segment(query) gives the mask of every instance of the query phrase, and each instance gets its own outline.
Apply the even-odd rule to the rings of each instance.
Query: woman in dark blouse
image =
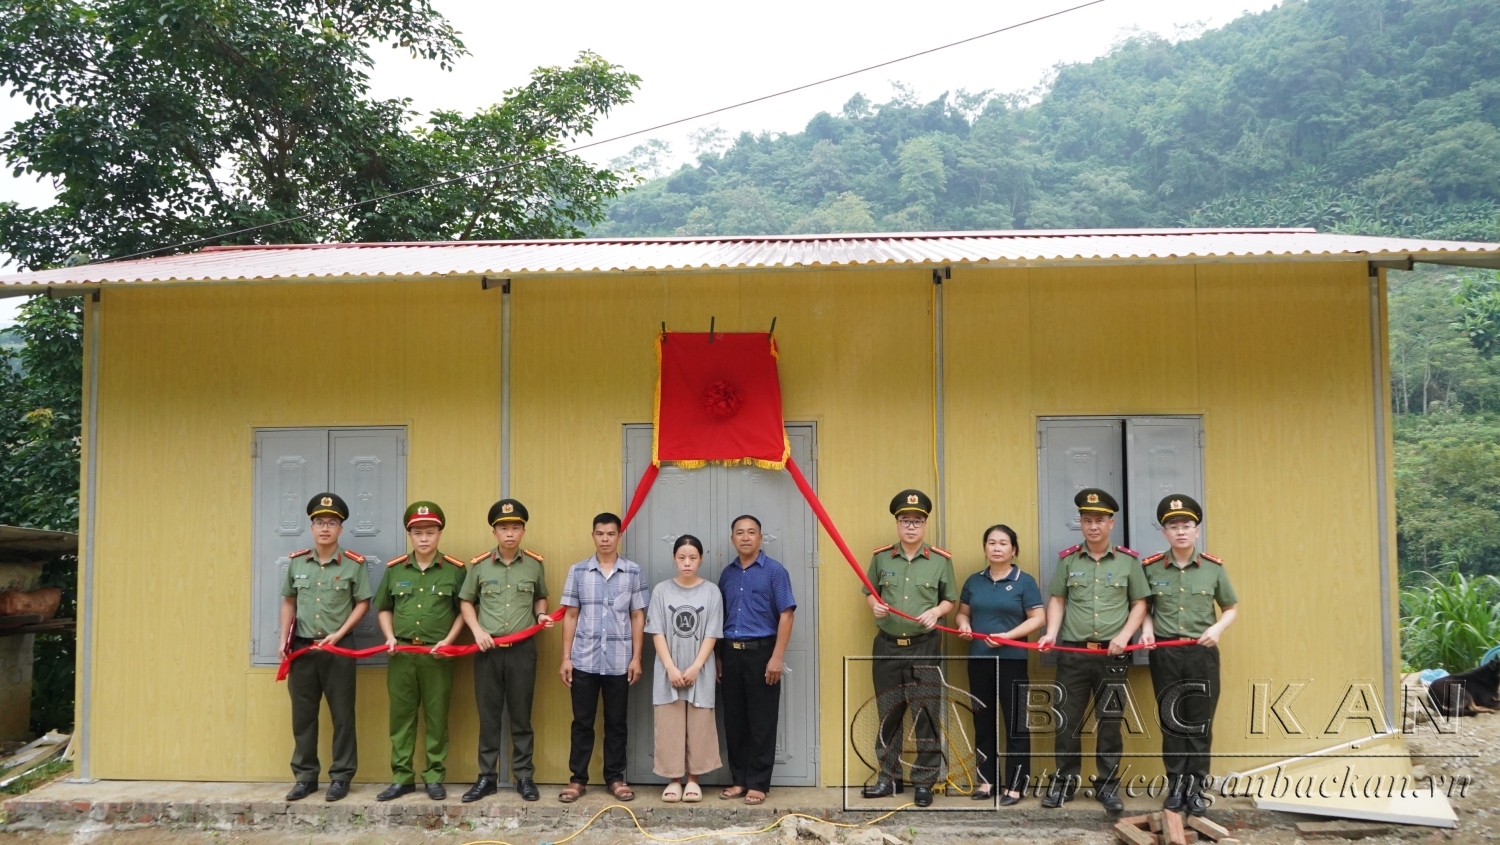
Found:
[[[1008,639],[1021,640],[1044,625],[1044,603],[1036,580],[1013,563],[1019,549],[1016,532],[1002,523],[986,529],[983,542],[988,566],[970,576],[964,584],[957,613],[957,625],[963,638],[971,640],[969,656],[993,659],[968,660],[971,693],[989,709],[975,714],[975,739],[981,782],[972,795],[975,800],[987,800],[993,795],[994,784],[1003,784],[1002,806],[1019,803],[1030,777],[1030,738],[1021,725],[1018,699],[1028,679],[1026,649],[989,642],[976,634],[994,634]],[[1003,781],[998,770],[996,703],[1005,720],[1007,739]]]

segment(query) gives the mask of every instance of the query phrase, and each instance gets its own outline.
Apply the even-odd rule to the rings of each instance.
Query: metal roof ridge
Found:
[[[581,245],[730,243],[852,241],[892,240],[899,241],[926,241],[948,239],[1037,239],[1075,237],[1160,237],[1187,235],[1282,235],[1321,234],[1314,228],[1231,227],[1224,228],[1055,229],[1021,230],[976,230],[917,232],[833,233],[765,235],[667,236],[615,238],[414,241],[223,245],[204,247],[198,253],[271,250],[356,249],[520,246],[558,246]],[[1335,233],[1325,233],[1340,237],[1370,237]]]

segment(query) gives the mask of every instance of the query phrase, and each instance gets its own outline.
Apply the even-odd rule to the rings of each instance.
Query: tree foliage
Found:
[[[958,91],[923,104],[906,88],[882,105],[856,95],[839,114],[818,113],[799,134],[742,134],[726,150],[702,150],[696,162],[616,200],[594,232],[609,235],[837,231],[832,204],[866,208],[877,230],[1243,225],[1314,226],[1324,230],[1500,240],[1500,4],[1480,0],[1295,0],[1176,44],[1151,35],[1129,39],[1096,62],[1059,66],[1044,91],[1008,96]]]
[[[16,0],[0,4],[0,81],[37,110],[0,137],[0,156],[17,172],[53,180],[61,191],[55,204],[41,209],[0,204],[0,247],[26,268],[123,255],[296,217],[229,241],[292,242],[570,236],[601,217],[604,202],[624,187],[621,175],[559,152],[566,142],[590,131],[598,119],[631,97],[639,78],[587,52],[570,67],[538,68],[527,85],[505,92],[502,102],[471,115],[440,111],[419,122],[406,100],[379,100],[369,97],[370,48],[382,42],[450,67],[466,52],[455,30],[424,0]],[[479,170],[493,173],[354,208],[350,204]]]

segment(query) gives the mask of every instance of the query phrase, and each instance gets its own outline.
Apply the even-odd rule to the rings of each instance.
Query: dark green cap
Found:
[[[440,528],[445,527],[446,520],[443,511],[436,503],[429,501],[418,501],[409,505],[404,514],[403,522],[407,529],[427,524],[435,524]]]
[[[1202,506],[1191,497],[1179,494],[1172,494],[1162,499],[1157,508],[1156,515],[1158,524],[1164,526],[1168,520],[1176,518],[1189,518],[1197,523],[1201,523],[1203,514]]]
[[[930,515],[932,508],[932,502],[929,496],[919,490],[913,489],[908,489],[900,492],[891,500],[890,509],[892,515],[898,516],[903,513],[910,512],[920,513],[924,516]]]
[[[316,495],[309,500],[307,507],[307,513],[310,519],[325,515],[337,516],[341,521],[347,520],[349,511],[347,506],[343,499],[336,494],[329,492],[325,492]]]
[[[505,498],[495,503],[490,509],[488,515],[488,521],[491,526],[504,522],[518,522],[524,525],[529,521],[529,513],[525,506],[518,500],[510,498]]]
[[[1080,512],[1102,513],[1112,515],[1118,512],[1120,508],[1116,499],[1109,493],[1099,488],[1085,488],[1077,493],[1074,499],[1075,505]]]

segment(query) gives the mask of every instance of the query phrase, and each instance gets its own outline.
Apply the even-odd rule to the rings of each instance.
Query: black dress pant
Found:
[[[292,705],[292,724],[295,744],[291,764],[295,780],[299,782],[315,782],[319,779],[320,763],[318,753],[319,715],[322,699],[327,699],[333,730],[333,758],[328,771],[330,780],[352,781],[357,768],[356,722],[355,714],[356,659],[314,649],[292,662],[286,679]],[[293,638],[292,647],[298,649],[311,645],[311,639]]]
[[[981,783],[996,784],[1006,790],[1027,791],[1030,777],[1031,738],[1024,724],[1022,702],[1028,680],[1027,659],[1001,659],[990,657],[971,657],[968,662],[970,689],[973,696],[983,703],[985,709],[974,711],[975,743]],[[1004,762],[1001,766],[998,750],[997,715],[1002,717],[1006,735]]]
[[[875,751],[884,776],[893,779],[904,778],[917,785],[932,786],[944,773],[946,766],[942,729],[942,718],[946,700],[943,690],[942,643],[937,633],[929,633],[910,638],[907,646],[898,645],[894,638],[878,632],[872,646],[872,673],[880,722]],[[915,742],[915,760],[907,777],[901,756],[905,743],[903,723],[908,716],[912,719],[911,735]]]
[[[754,649],[736,649],[727,641],[719,651],[722,673],[718,704],[723,710],[729,766],[733,785],[765,793],[769,791],[774,764],[781,684],[770,685],[765,682],[766,667],[774,649],[775,637],[759,641]]]
[[[569,763],[572,783],[588,784],[589,768],[595,740],[595,722],[601,696],[603,700],[604,733],[603,750],[603,771],[605,784],[625,780],[627,745],[628,684],[626,675],[601,675],[574,669],[571,690],[573,715]]]
[[[1166,771],[1173,786],[1184,777],[1192,777],[1187,786],[1189,792],[1200,792],[1208,774],[1211,760],[1212,726],[1220,691],[1219,650],[1215,647],[1190,645],[1153,650],[1150,659],[1150,669],[1163,731],[1162,754]]]
[[[1128,654],[1112,657],[1102,650],[1095,654],[1058,652],[1056,680],[1064,695],[1060,708],[1063,719],[1055,736],[1054,751],[1059,778],[1071,788],[1079,782],[1084,719],[1091,698],[1097,715],[1096,760],[1098,773],[1095,785],[1099,790],[1116,787],[1123,746],[1121,727],[1124,702],[1128,700],[1127,673],[1130,658]],[[1081,643],[1063,642],[1077,648]]]
[[[527,639],[507,647],[497,646],[474,655],[474,681],[480,726],[478,749],[479,774],[497,776],[504,726],[502,713],[508,717],[512,746],[512,777],[518,778],[534,778],[534,735],[532,713],[537,661],[537,647],[534,639]]]

